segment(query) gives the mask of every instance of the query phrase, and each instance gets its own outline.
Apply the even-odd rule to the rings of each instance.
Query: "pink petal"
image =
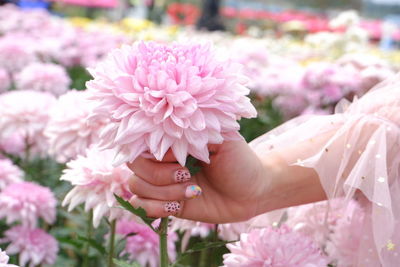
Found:
[[[186,142],[182,140],[176,140],[172,146],[172,150],[177,160],[180,164],[181,166],[185,166],[187,156],[188,146],[187,142]]]

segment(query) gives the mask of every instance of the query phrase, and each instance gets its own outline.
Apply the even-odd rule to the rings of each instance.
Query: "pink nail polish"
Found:
[[[180,203],[176,201],[172,201],[174,202],[167,202],[164,207],[164,210],[169,213],[173,214],[177,213],[180,209]]]
[[[185,197],[188,198],[195,198],[202,194],[202,189],[197,185],[191,185],[187,187],[185,193]]]
[[[175,181],[178,183],[181,183],[189,181],[191,178],[190,172],[188,170],[182,169],[178,169],[174,174]]]

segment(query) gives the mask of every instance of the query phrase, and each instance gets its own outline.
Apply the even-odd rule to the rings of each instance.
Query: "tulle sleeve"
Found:
[[[269,153],[285,147],[308,144],[307,148],[296,154],[297,158],[293,160],[293,155],[281,155],[291,165],[298,165],[315,169],[319,177],[322,185],[328,198],[344,196],[348,199],[355,198],[365,199],[365,207],[369,214],[365,225],[370,225],[372,238],[375,252],[382,266],[400,266],[400,205],[400,184],[399,180],[400,156],[400,75],[395,78],[385,82],[351,104],[341,103],[335,114],[327,116],[303,116],[290,121],[253,141],[250,145],[260,157],[268,157]],[[321,136],[328,136],[321,144]],[[357,266],[375,266],[361,264]]]

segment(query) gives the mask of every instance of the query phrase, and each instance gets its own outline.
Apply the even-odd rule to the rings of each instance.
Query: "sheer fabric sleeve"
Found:
[[[343,197],[364,199],[365,208],[369,213],[366,220],[365,225],[370,225],[370,229],[374,252],[382,266],[400,266],[400,180],[399,176],[400,160],[400,75],[395,78],[380,85],[361,98],[355,101],[333,115],[325,116],[303,116],[290,121],[253,141],[250,145],[260,157],[268,157],[269,153],[278,151],[285,147],[307,144],[307,149],[296,154],[297,158],[293,160],[293,155],[281,155],[289,165],[297,165],[315,169],[328,198]],[[324,135],[329,137],[322,142],[317,141]],[[374,266],[361,263],[357,266]],[[359,251],[360,255],[367,252]],[[365,249],[371,250],[371,247]]]

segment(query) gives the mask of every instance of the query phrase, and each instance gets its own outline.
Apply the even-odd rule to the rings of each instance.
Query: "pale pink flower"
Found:
[[[288,209],[288,219],[285,223],[293,229],[293,230],[301,232],[314,240],[322,247],[326,245],[326,241],[330,239],[330,235],[334,230],[338,222],[342,217],[346,218],[353,211],[358,207],[357,203],[353,200],[346,201],[345,199],[339,198],[328,201],[324,201],[293,207]]]
[[[362,226],[364,222],[365,213],[363,209],[355,202],[351,202],[346,208],[337,221],[335,226],[333,228],[328,242],[326,248],[328,255],[332,258],[337,260],[338,266],[345,267],[351,267],[357,264],[358,257],[359,253],[354,253],[359,249],[362,235],[364,234]]]
[[[22,137],[25,142],[25,147],[29,147],[29,156],[44,155],[48,152],[47,139],[44,135],[44,130],[49,118],[49,110],[56,101],[55,97],[49,93],[32,91],[11,91],[0,95],[0,140],[8,138],[16,134]]]
[[[8,90],[9,89],[11,85],[11,81],[10,77],[8,73],[5,69],[0,68],[0,93],[1,93]]]
[[[21,182],[17,183],[13,183],[7,186],[0,194],[0,218],[6,218],[7,225],[19,221],[25,226],[35,227],[39,218],[41,218],[45,221],[50,224],[54,223],[56,216],[56,209],[57,201],[53,193],[49,188],[30,182]]]
[[[152,229],[147,226],[143,224],[138,223],[134,221],[122,220],[117,221],[116,233],[125,237],[126,236],[126,243],[125,247],[120,256],[124,256],[127,255],[129,260],[138,262],[142,266],[159,267],[159,237]],[[168,236],[167,244],[168,252],[169,259],[173,262],[176,257],[175,242],[177,240],[177,236],[175,232],[169,231]],[[136,234],[131,236],[127,236],[130,234]]]
[[[215,224],[204,223],[200,222],[183,219],[173,217],[171,222],[170,223],[170,227],[171,231],[189,232],[190,236],[199,236],[203,238],[207,237],[210,233],[211,231],[215,229]]]
[[[0,267],[19,267],[17,266],[12,264],[8,264],[9,258],[9,256],[7,255],[5,251],[2,251],[0,248]]]
[[[24,155],[25,149],[25,142],[24,138],[21,134],[17,133],[12,134],[4,137],[0,137],[0,152],[2,152],[16,156],[22,157]]]
[[[103,151],[99,151],[96,147],[92,147],[87,151],[86,156],[79,156],[74,160],[67,163],[67,167],[62,175],[61,180],[69,181],[74,187],[66,196],[62,204],[64,206],[69,205],[68,211],[73,209],[81,203],[85,203],[85,211],[93,210],[93,224],[96,228],[100,223],[103,216],[108,216],[110,220],[120,218],[127,213],[119,207],[114,194],[128,200],[133,196],[129,189],[129,180],[133,174],[131,170],[125,165],[117,167],[112,167],[113,152],[108,150]]]
[[[224,266],[229,267],[296,267],[301,266],[326,267],[328,263],[327,258],[322,255],[317,245],[309,238],[297,232],[293,232],[290,228],[283,226],[279,228],[271,228],[255,229],[246,234],[242,234],[239,242],[232,244],[228,244],[227,246],[231,253],[224,255]]]
[[[45,134],[49,140],[49,153],[55,156],[57,160],[62,163],[75,158],[79,155],[84,155],[87,149],[93,144],[97,143],[100,129],[108,122],[106,121],[87,122],[89,121],[87,119],[92,109],[92,102],[87,102],[87,91],[77,91],[73,90],[61,96],[58,101],[50,113],[50,119],[46,129],[45,130]]]
[[[239,124],[235,121],[243,117],[256,117],[256,112],[246,95],[250,92],[244,85],[247,79],[239,75],[239,65],[228,62],[217,61],[209,46],[176,44],[168,45],[141,42],[131,46],[126,46],[112,51],[108,58],[91,71],[94,80],[88,82],[87,86],[97,104],[93,114],[99,117],[111,117],[111,123],[103,129],[101,137],[103,148],[112,148],[116,156],[114,163],[116,165],[131,161],[144,152],[150,152],[156,159],[161,160],[169,147],[181,165],[185,164],[187,154],[209,163],[207,144],[220,144],[225,139],[238,139]]]
[[[5,68],[9,73],[14,73],[20,70],[27,65],[37,60],[34,51],[31,45],[33,41],[23,35],[14,34],[16,35],[9,34],[0,38],[0,68]]]
[[[23,171],[17,166],[13,164],[11,160],[7,159],[0,159],[0,189],[2,190],[7,186],[10,184],[15,183],[22,181],[23,175]]]
[[[31,90],[49,92],[57,96],[65,93],[68,89],[71,81],[64,67],[60,65],[52,63],[32,63],[27,66],[20,71],[15,77],[16,85],[17,89],[24,90]]]
[[[22,266],[26,266],[29,262],[29,267],[37,266],[43,264],[47,264],[51,265],[55,263],[57,255],[59,249],[58,244],[55,238],[41,229],[21,226],[14,226],[4,233],[6,241],[11,242],[7,247],[6,252],[11,255],[15,254],[19,254],[19,262]]]

